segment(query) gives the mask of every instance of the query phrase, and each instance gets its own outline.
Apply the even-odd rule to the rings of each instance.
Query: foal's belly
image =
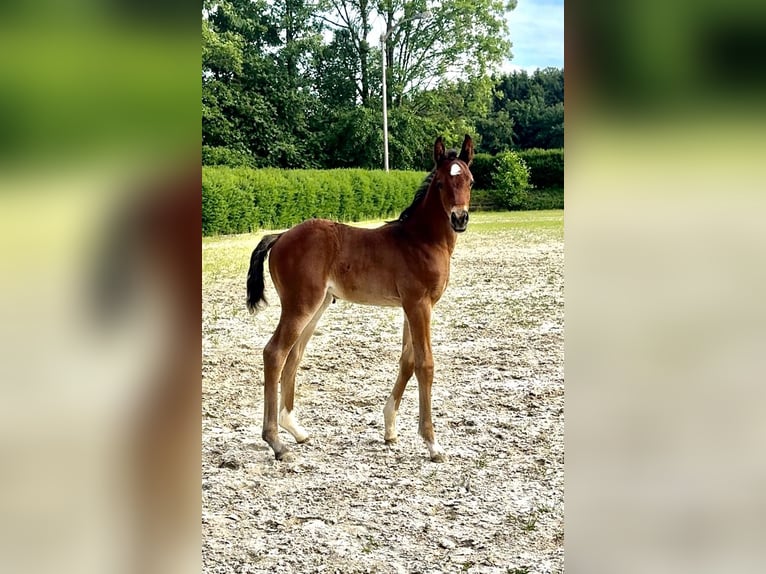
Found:
[[[335,280],[328,281],[327,291],[337,298],[359,304],[396,307],[401,306],[401,301],[397,293],[393,293],[383,289],[373,288],[363,289],[358,287],[339,284]]]

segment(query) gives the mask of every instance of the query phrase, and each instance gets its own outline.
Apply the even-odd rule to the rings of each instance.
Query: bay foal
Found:
[[[277,424],[289,432],[299,444],[310,438],[293,413],[296,372],[306,346],[323,312],[335,297],[357,303],[400,307],[404,309],[403,341],[398,376],[384,409],[386,444],[397,441],[396,417],[405,388],[414,371],[419,388],[419,432],[426,444],[432,461],[445,461],[445,454],[435,438],[431,412],[431,390],[434,370],[430,329],[432,308],[442,295],[448,283],[451,257],[458,233],[465,231],[469,216],[468,212],[473,178],[469,169],[474,154],[472,139],[466,135],[460,151],[446,150],[441,136],[434,143],[434,168],[416,194],[412,204],[394,221],[375,229],[361,229],[322,219],[308,220],[281,234],[265,236],[252,253],[247,282],[247,304],[252,312],[265,302],[263,270],[264,260],[270,251],[269,270],[281,303],[281,315],[276,330],[264,349],[264,412],[262,436],[280,461],[291,457],[288,447],[279,440]],[[278,383],[281,387],[281,399],[278,404]]]

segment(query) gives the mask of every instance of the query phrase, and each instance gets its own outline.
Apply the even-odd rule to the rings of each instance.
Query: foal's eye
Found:
[[[469,183],[469,187],[472,188],[473,188],[474,184],[474,180],[471,180]]]

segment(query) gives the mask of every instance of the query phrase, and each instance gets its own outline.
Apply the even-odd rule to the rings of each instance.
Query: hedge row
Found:
[[[315,170],[296,170],[233,168],[218,166],[209,166],[202,169],[202,227],[204,235],[244,233],[260,228],[286,228],[313,217],[321,217],[344,221],[381,218],[395,216],[411,203],[415,192],[427,174],[423,172],[395,171],[390,172],[355,169]]]
[[[528,191],[526,197],[517,210],[539,210],[560,209],[564,208],[564,188],[548,188],[546,189],[534,189]],[[507,209],[504,199],[497,190],[474,190],[471,199],[471,209],[478,211],[499,211]]]
[[[535,189],[564,188],[564,148],[557,149],[533,149],[521,150],[516,153],[525,161],[530,170],[530,183]]]
[[[537,149],[521,150],[514,152],[525,162],[529,169],[529,183],[534,189],[564,188],[564,149],[548,149]],[[479,189],[495,189],[496,185],[494,180],[499,166],[498,162],[503,154],[495,156],[488,154],[476,154],[471,170],[475,180],[475,186]]]

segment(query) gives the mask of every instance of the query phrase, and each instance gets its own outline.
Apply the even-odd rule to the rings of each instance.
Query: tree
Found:
[[[515,0],[443,0],[264,0],[203,0],[202,47],[202,141],[206,161],[245,165],[288,167],[381,167],[382,161],[381,56],[387,60],[391,165],[394,169],[430,169],[430,146],[438,134],[457,145],[465,133],[478,134],[474,139],[480,149],[494,153],[529,147],[563,146],[563,70],[551,68],[496,77],[489,75],[511,54],[504,14],[515,7]],[[387,23],[390,32],[383,53],[378,39],[372,37],[375,22]],[[412,18],[427,10],[432,14],[427,18]]]
[[[391,35],[387,44],[387,63],[391,71],[391,91],[392,101],[398,103],[406,94],[434,87],[447,78],[468,81],[485,76],[511,55],[505,14],[515,8],[516,0],[505,2],[501,0],[478,0],[468,3],[458,0],[446,0],[440,3],[429,3],[424,0],[382,0],[382,14],[389,28],[401,22]],[[431,16],[425,19],[409,19],[414,15],[429,9]]]
[[[312,61],[314,51],[320,42],[319,26],[313,16],[313,9],[303,0],[225,0],[219,1],[207,0],[204,5],[202,98],[203,102],[203,145],[249,151],[254,157],[254,164],[287,167],[306,167],[319,165],[309,116],[316,106],[308,75],[304,73]]]
[[[511,55],[505,14],[516,7],[516,0],[476,0],[468,4],[462,0],[445,0],[439,3],[425,0],[380,0],[376,3],[365,0],[324,0],[320,17],[331,30],[345,32],[349,41],[341,47],[355,55],[358,65],[348,68],[349,76],[356,84],[362,105],[368,105],[376,91],[370,86],[379,83],[371,77],[376,68],[379,75],[380,47],[371,48],[369,40],[372,18],[381,17],[391,32],[385,45],[390,99],[393,104],[400,104],[406,95],[432,88],[445,79],[471,80],[485,76]],[[412,19],[427,10],[431,13],[431,17]]]
[[[355,83],[357,90],[357,94],[362,105],[369,105],[372,91],[371,84],[371,77],[374,54],[368,41],[372,28],[371,22],[374,12],[373,2],[369,0],[319,0],[317,16],[335,35],[334,49],[342,51],[341,59],[355,59],[354,65],[347,67],[348,79]]]
[[[490,113],[476,121],[477,127],[482,137],[482,151],[495,154],[513,149],[544,148],[558,148],[564,146],[564,106],[564,69],[546,68],[541,70],[537,70],[531,75],[524,70],[494,78],[495,90]]]

